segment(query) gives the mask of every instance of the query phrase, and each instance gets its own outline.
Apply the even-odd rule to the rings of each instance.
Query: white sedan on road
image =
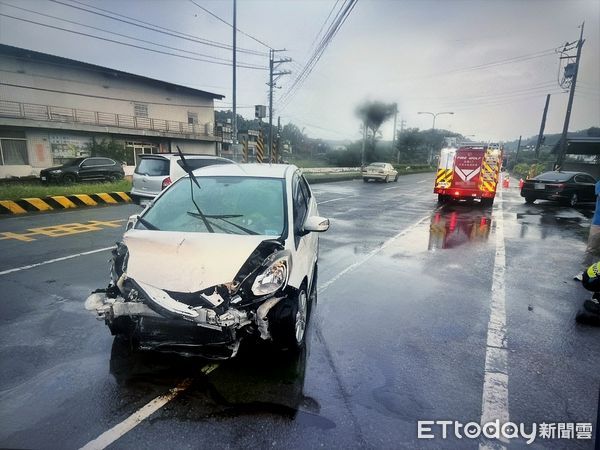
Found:
[[[386,182],[394,181],[398,181],[398,173],[391,164],[387,163],[376,162],[369,165],[362,170],[362,177],[364,182],[368,182],[370,180],[377,180]]]
[[[122,240],[113,252],[111,281],[107,289],[98,290],[87,298],[86,307],[107,324],[113,334],[125,338],[141,349],[164,350],[196,354],[220,359],[234,356],[243,338],[270,340],[283,349],[298,351],[305,345],[306,329],[317,294],[318,233],[328,230],[329,220],[318,215],[317,203],[306,180],[297,167],[290,165],[227,164],[207,167],[193,172],[194,178],[186,176],[165,189],[141,214],[131,217]]]

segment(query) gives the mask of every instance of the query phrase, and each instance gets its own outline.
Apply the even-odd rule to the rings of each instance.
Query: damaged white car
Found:
[[[329,229],[329,220],[318,216],[317,204],[307,182],[297,167],[290,165],[231,164],[200,169],[179,180],[163,192],[140,214],[130,218],[122,240],[113,252],[110,284],[107,288],[93,292],[86,301],[86,308],[107,324],[112,334],[129,339],[139,348],[190,353],[216,358],[228,358],[235,355],[242,340],[247,337],[270,340],[282,348],[297,351],[305,345],[306,328],[317,294],[318,233]]]

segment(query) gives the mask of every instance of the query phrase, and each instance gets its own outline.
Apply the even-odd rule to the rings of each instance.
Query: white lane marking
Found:
[[[81,450],[100,450],[106,448],[118,439],[141,423],[144,420],[150,416],[172,400],[191,385],[192,379],[187,378],[166,393],[155,398],[117,425],[103,433],[97,438],[91,441],[81,448]],[[210,364],[201,368],[201,372],[206,375],[217,368],[219,364]]]
[[[85,252],[80,253],[58,258],[53,259],[30,265],[23,266],[2,271],[0,271],[0,276],[19,271],[26,270],[37,267],[53,263],[71,259],[83,256],[101,252],[113,249],[114,245],[110,247],[102,248]]]
[[[404,186],[395,186],[391,187],[385,188],[382,190],[386,191],[384,190],[397,189],[402,187]]]
[[[488,327],[482,405],[481,425],[498,419],[501,424],[509,422],[508,387],[508,356],[506,332],[505,285],[506,263],[505,242],[504,237],[502,201],[499,201],[494,211],[494,216],[496,224],[496,249],[492,285],[492,294]],[[492,441],[484,441],[479,444],[479,449],[505,448],[501,443]],[[499,439],[506,444],[506,439]],[[500,200],[502,200],[502,194],[500,190]]]
[[[355,196],[351,196],[336,198],[320,202],[316,203],[319,205],[344,199],[357,197],[356,194]]]
[[[420,180],[422,181],[417,181],[416,184],[420,184],[425,182],[429,180]]]
[[[419,220],[386,241],[380,246],[374,249],[366,255],[363,258],[347,267],[325,283],[320,286],[318,293],[325,291],[328,287],[339,279],[344,275],[365,263],[375,255],[393,243],[394,241],[410,232],[420,225],[426,220],[430,218],[432,214],[428,214],[420,219]]]

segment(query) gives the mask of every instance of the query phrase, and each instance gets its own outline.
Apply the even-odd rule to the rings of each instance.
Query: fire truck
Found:
[[[438,202],[444,203],[451,199],[461,200],[470,199],[479,199],[484,207],[493,205],[500,174],[503,158],[503,147],[499,144],[468,144],[461,145],[457,148],[443,148],[441,151],[434,189],[434,193],[438,194]]]

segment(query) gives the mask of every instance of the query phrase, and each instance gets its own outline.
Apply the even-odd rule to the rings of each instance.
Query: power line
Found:
[[[125,46],[144,50],[160,54],[186,59],[227,66],[231,66],[233,64],[226,62],[213,61],[207,59],[175,54],[159,50],[124,42],[80,32],[31,20],[17,17],[2,13],[0,13],[1,16],[53,29],[75,34],[100,40]],[[239,67],[258,70],[269,70],[266,67],[249,65],[244,65],[238,64]]]
[[[89,28],[114,35],[141,42],[177,51],[213,59],[219,61],[231,63],[228,59],[216,57],[211,55],[195,52],[150,41],[142,39],[132,36],[101,28],[66,19],[20,7],[0,1],[0,4],[5,5],[20,10],[39,15],[49,18],[65,22],[72,24]],[[241,62],[240,65],[250,66],[253,64]]]
[[[169,102],[156,102],[148,101],[145,99],[138,99],[114,97],[80,93],[76,92],[54,89],[36,87],[0,82],[1,86],[20,88],[24,89],[48,92],[72,95],[107,100],[112,100],[130,102],[147,104],[152,105],[157,105],[178,106],[198,108],[207,108],[214,109],[214,105],[181,104]],[[254,108],[254,105],[245,105],[243,106],[237,106],[243,108]],[[226,107],[230,105],[215,105],[221,107],[221,106]]]
[[[198,37],[137,19],[132,17],[117,13],[81,2],[77,0],[69,0],[72,2],[97,10],[95,11],[63,2],[58,0],[48,0],[55,3],[110,19],[159,33],[205,45],[231,50],[231,45],[203,38]],[[249,49],[237,48],[238,52],[262,56],[266,56],[267,53]],[[102,11],[109,14],[104,14],[96,11]]]
[[[233,28],[233,25],[223,19],[215,14],[204,7],[200,5],[193,0],[188,0],[193,4],[213,17],[232,28]],[[256,42],[272,50],[274,48],[269,45],[265,43],[257,38],[243,31],[236,27],[236,31],[250,38]]]
[[[357,0],[345,0],[336,14],[325,34],[305,65],[303,69],[283,96],[278,101],[285,104],[279,110],[285,109],[293,96],[312,72],[322,56],[325,50],[343,25],[356,5]]]

